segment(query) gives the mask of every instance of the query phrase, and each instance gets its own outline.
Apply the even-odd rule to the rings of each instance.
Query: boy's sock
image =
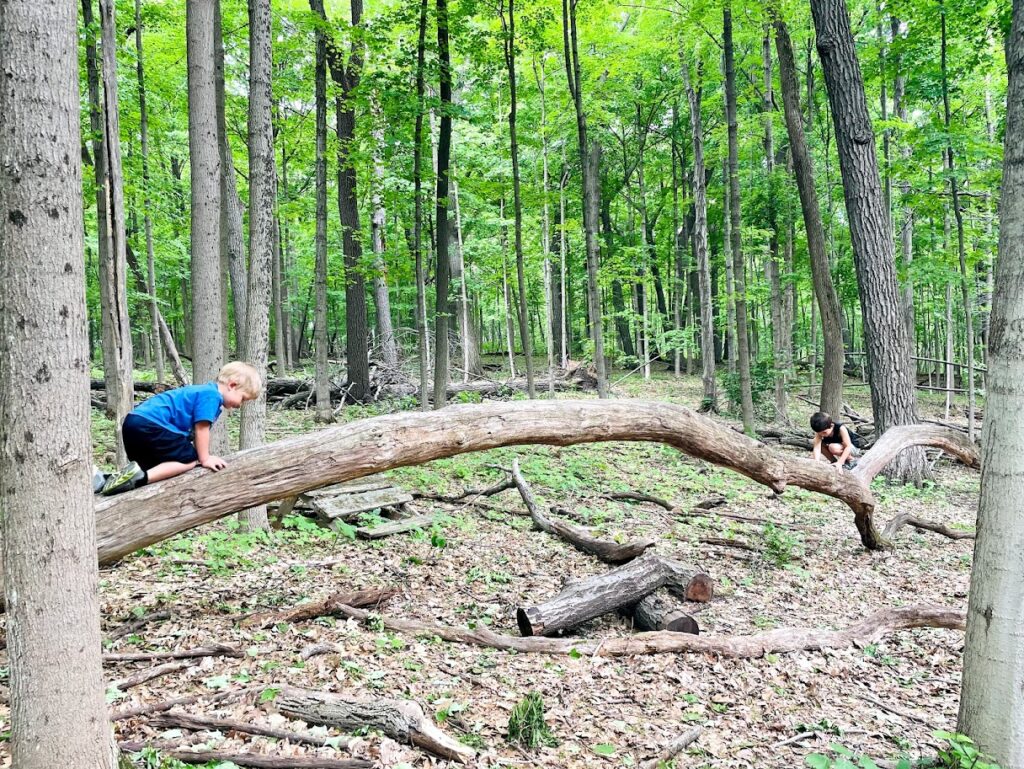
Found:
[[[142,479],[136,482],[135,488],[138,488],[147,485],[149,482],[148,474],[148,470],[144,470],[143,473]]]

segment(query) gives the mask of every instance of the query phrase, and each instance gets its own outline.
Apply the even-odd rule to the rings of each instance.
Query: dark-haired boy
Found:
[[[844,424],[835,422],[828,413],[819,411],[813,414],[810,419],[811,428],[814,432],[814,441],[812,449],[812,456],[815,460],[824,459],[832,463],[836,463],[845,469],[852,469],[856,462],[852,457],[859,456],[858,445],[860,436],[854,437],[857,433],[852,433]]]

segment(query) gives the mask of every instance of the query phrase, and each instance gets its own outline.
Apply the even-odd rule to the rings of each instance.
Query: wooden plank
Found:
[[[400,489],[389,487],[389,488],[367,491],[357,494],[343,494],[331,497],[318,497],[309,501],[319,517],[329,522],[338,519],[344,520],[365,512],[380,508],[398,506],[412,501],[412,495]]]
[[[311,499],[334,496],[341,494],[355,494],[384,489],[393,487],[392,483],[384,478],[359,478],[352,482],[331,485],[309,491],[301,496]]]
[[[410,531],[414,529],[420,529],[430,527],[434,522],[436,516],[428,514],[413,517],[374,527],[364,527],[356,529],[356,534],[359,538],[372,540]]]

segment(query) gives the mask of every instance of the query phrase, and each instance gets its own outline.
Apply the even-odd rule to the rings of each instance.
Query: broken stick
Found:
[[[281,622],[294,623],[338,613],[340,606],[375,606],[397,595],[400,591],[395,588],[370,588],[365,590],[336,592],[321,601],[305,603],[286,610],[259,613],[251,615],[242,620],[240,626],[246,628],[265,628]]]

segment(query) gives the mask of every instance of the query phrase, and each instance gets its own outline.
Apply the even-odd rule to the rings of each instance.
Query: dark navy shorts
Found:
[[[135,414],[129,414],[125,419],[122,426],[122,434],[126,452],[129,459],[138,463],[143,470],[148,470],[155,466],[168,461],[190,463],[198,460],[196,449],[188,436],[178,434]]]

